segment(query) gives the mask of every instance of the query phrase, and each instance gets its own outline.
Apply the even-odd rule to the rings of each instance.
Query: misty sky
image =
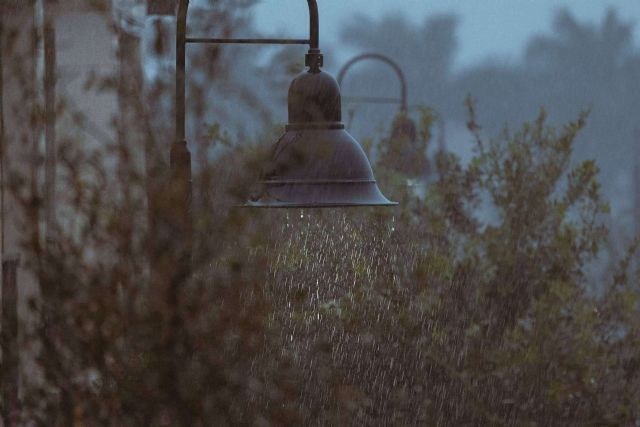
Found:
[[[359,12],[377,18],[389,12],[404,13],[412,22],[421,23],[429,14],[453,12],[461,18],[458,29],[459,52],[456,65],[461,67],[493,55],[508,60],[517,60],[522,48],[531,35],[550,31],[551,22],[555,11],[564,6],[582,21],[599,22],[610,5],[616,8],[623,20],[635,23],[635,43],[640,45],[640,0],[318,0],[320,15],[321,47],[325,47],[325,54],[333,54],[343,62],[351,52],[326,51],[336,45],[342,25]],[[285,34],[294,37],[301,37],[308,33],[307,5],[305,0],[261,0],[255,11],[255,22],[258,28],[266,34]]]

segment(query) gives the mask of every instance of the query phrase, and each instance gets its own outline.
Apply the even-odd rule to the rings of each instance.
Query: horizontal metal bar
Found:
[[[342,97],[342,100],[350,104],[364,103],[379,104],[401,104],[401,99],[389,98],[387,102],[383,100],[375,101],[375,100],[367,102],[365,98],[361,97],[352,97],[346,96],[348,97]],[[424,104],[411,104],[406,107],[410,110],[417,110],[422,108],[426,108]],[[439,117],[439,116],[436,112],[436,116]]]
[[[369,179],[346,179],[324,180],[310,180],[295,179],[291,180],[271,180],[259,181],[260,184],[285,184],[308,185],[313,185],[336,184],[374,184],[378,181]]]
[[[352,102],[375,103],[394,103],[398,104],[402,103],[402,100],[398,98],[386,97],[359,96],[344,96],[341,98],[348,102]]]
[[[310,44],[310,40],[306,39],[235,39],[213,38],[196,38],[190,37],[186,39],[186,43],[197,43],[220,44],[268,44],[291,45],[295,44],[298,45],[306,45]]]

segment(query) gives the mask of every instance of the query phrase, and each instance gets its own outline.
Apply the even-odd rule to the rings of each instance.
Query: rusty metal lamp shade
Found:
[[[392,206],[398,204],[388,200],[379,189],[367,156],[359,144],[344,128],[341,118],[341,100],[339,86],[333,77],[321,71],[318,65],[296,77],[291,84],[288,95],[289,123],[284,134],[273,147],[270,160],[246,204],[249,207],[276,208],[308,208],[354,206]]]

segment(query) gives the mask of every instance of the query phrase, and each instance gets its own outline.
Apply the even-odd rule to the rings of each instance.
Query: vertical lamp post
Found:
[[[305,58],[307,70],[294,79],[289,90],[288,101],[289,123],[284,134],[275,144],[270,162],[264,168],[263,176],[245,206],[250,207],[274,208],[364,206],[391,206],[396,204],[386,199],[380,191],[374,178],[370,163],[360,145],[345,131],[341,116],[341,98],[338,84],[333,77],[322,71],[323,57],[319,48],[319,18],[316,0],[307,0],[310,19],[310,39],[242,39],[187,37],[188,0],[178,0],[176,43],[176,88],[175,109],[176,133],[170,156],[170,183],[172,231],[182,239],[178,256],[186,261],[190,256],[193,224],[191,208],[191,159],[186,140],[185,120],[186,108],[185,98],[186,58],[186,48],[188,44],[259,44],[282,45],[310,45]]]
[[[634,158],[633,183],[632,187],[634,194],[634,210],[633,208],[634,216],[634,221],[635,231],[636,235],[640,235],[640,128],[636,128],[634,132],[635,147]]]

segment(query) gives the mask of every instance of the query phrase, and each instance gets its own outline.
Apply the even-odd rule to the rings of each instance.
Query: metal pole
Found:
[[[29,161],[30,171],[30,195],[31,199],[29,207],[26,212],[30,222],[28,226],[31,237],[31,241],[35,246],[38,259],[41,255],[42,238],[43,234],[43,223],[40,216],[44,213],[37,201],[42,197],[42,188],[40,179],[43,164],[41,155],[44,147],[44,121],[41,113],[44,109],[44,0],[34,0],[33,5],[33,18],[34,30],[32,34],[32,51],[33,59],[31,80],[33,84],[33,92],[30,97],[32,113],[35,118],[31,127],[32,137],[31,155],[34,157]]]
[[[180,0],[178,8],[176,44],[176,135],[170,151],[170,173],[169,188],[171,218],[168,218],[171,224],[171,231],[178,239],[178,250],[172,255],[177,256],[179,265],[178,269],[175,273],[175,280],[184,280],[190,275],[191,267],[193,222],[192,215],[192,182],[191,155],[186,142],[186,130],[185,119],[186,115],[185,98],[186,38],[186,23],[189,0]]]
[[[219,38],[186,37],[186,43],[193,44],[266,44],[289,45],[308,45],[311,41],[308,39],[263,39],[241,38],[235,39]]]
[[[2,328],[1,336],[2,360],[0,380],[2,403],[1,407],[4,424],[8,426],[13,425],[17,422],[17,417],[19,405],[18,395],[19,365],[18,338],[17,295],[17,272],[19,263],[18,259],[2,260]]]
[[[318,8],[316,0],[307,0],[308,2],[310,21],[310,49],[319,49],[319,17]]]
[[[5,253],[5,240],[6,242],[5,225],[6,220],[5,213],[5,145],[6,140],[4,116],[4,77],[3,73],[4,68],[3,64],[4,58],[3,46],[4,36],[4,18],[5,14],[1,14],[0,17],[0,262],[4,259]],[[4,6],[0,4],[0,12],[4,12]]]
[[[636,237],[640,237],[640,128],[636,128],[634,132],[634,165],[633,178],[634,204],[633,214]]]
[[[51,242],[53,238],[53,228],[55,220],[56,164],[56,136],[55,132],[56,118],[56,95],[55,91],[56,83],[56,60],[55,29],[46,10],[45,15],[44,38],[44,90],[45,112],[45,189],[44,193],[45,201],[45,242]]]
[[[176,37],[176,90],[175,111],[176,133],[175,142],[185,142],[185,78],[186,56],[186,29],[187,13],[189,4],[189,0],[180,0],[178,5]]]
[[[170,149],[170,172],[167,196],[160,204],[161,209],[160,216],[162,225],[167,227],[161,235],[161,245],[166,247],[157,259],[160,264],[155,272],[163,286],[166,321],[163,344],[166,360],[165,373],[161,386],[165,391],[167,397],[180,403],[177,415],[181,425],[192,425],[192,420],[187,405],[183,404],[178,385],[178,375],[184,356],[178,341],[186,339],[182,330],[182,320],[179,312],[180,300],[180,289],[191,276],[192,262],[192,235],[193,231],[192,204],[191,155],[187,145],[185,123],[186,109],[185,105],[186,31],[188,0],[179,0],[178,7],[176,29],[176,53],[175,138]]]

